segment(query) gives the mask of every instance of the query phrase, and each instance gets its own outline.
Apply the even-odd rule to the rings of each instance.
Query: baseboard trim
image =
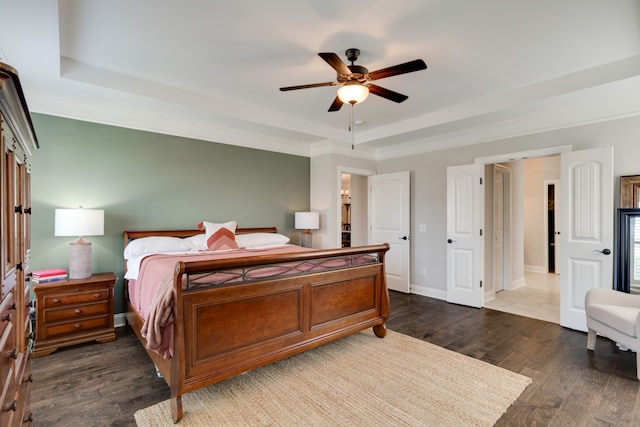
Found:
[[[545,273],[547,272],[545,267],[544,266],[526,265],[524,267],[524,271],[526,272],[541,273]]]
[[[516,279],[511,282],[511,285],[509,290],[513,290],[526,286],[526,280],[523,276],[522,278]]]
[[[446,297],[447,295],[446,290],[442,290],[429,288],[425,286],[415,285],[410,285],[410,292],[414,294],[433,298],[446,301]]]
[[[126,326],[126,314],[124,313],[119,313],[114,315],[114,327],[121,327]]]

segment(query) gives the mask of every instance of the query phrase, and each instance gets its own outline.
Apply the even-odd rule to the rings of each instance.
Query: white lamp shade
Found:
[[[344,103],[353,104],[361,103],[368,97],[369,91],[368,87],[360,84],[359,82],[354,82],[352,83],[348,83],[338,89],[337,94],[338,98]]]
[[[55,209],[55,236],[89,236],[104,235],[104,210],[77,208],[79,209]]]
[[[319,229],[319,212],[295,212],[295,229]]]

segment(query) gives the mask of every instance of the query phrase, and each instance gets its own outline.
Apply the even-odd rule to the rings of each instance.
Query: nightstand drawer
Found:
[[[45,309],[49,308],[82,303],[87,303],[95,301],[108,300],[109,292],[107,289],[99,289],[93,290],[66,294],[45,295],[43,299],[43,308]]]
[[[45,339],[58,337],[66,335],[73,335],[87,331],[90,331],[98,329],[102,329],[110,327],[109,316],[105,314],[105,316],[98,317],[62,323],[47,325],[44,326],[44,337],[38,337],[38,339],[42,338]]]
[[[46,325],[53,322],[62,321],[67,321],[100,315],[105,315],[109,313],[109,301],[102,301],[104,302],[93,304],[79,305],[57,309],[50,309],[43,312],[44,315],[43,322]]]

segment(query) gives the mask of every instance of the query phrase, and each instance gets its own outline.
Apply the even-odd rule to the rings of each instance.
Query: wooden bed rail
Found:
[[[208,272],[215,270],[273,264],[279,264],[291,262],[357,255],[368,254],[376,254],[380,263],[384,263],[384,256],[391,246],[387,243],[383,244],[350,248],[318,250],[311,252],[296,252],[287,254],[267,255],[258,255],[249,257],[237,258],[223,259],[211,261],[193,261],[189,262],[179,261],[176,265],[176,273],[185,274],[190,274]]]

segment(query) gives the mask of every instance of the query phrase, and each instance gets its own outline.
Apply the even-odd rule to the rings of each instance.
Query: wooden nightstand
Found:
[[[54,352],[60,347],[96,340],[100,342],[108,342],[116,339],[114,324],[114,298],[113,291],[117,276],[112,273],[102,273],[93,275],[86,279],[80,279],[38,284],[34,283],[33,288],[36,298],[36,339],[32,354],[34,358],[45,356]]]

